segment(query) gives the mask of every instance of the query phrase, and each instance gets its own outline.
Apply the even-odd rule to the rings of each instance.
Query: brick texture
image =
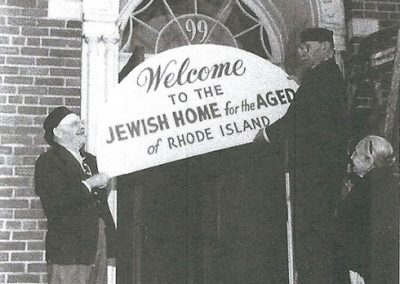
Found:
[[[47,224],[40,202],[33,189],[34,164],[38,155],[46,150],[47,146],[42,138],[43,134],[42,125],[44,118],[50,110],[59,105],[68,105],[79,110],[80,102],[80,85],[81,67],[80,69],[82,23],[78,21],[48,19],[47,14],[47,0],[5,0],[0,2],[0,84],[0,249],[0,283],[47,283],[44,246],[44,240]]]
[[[345,11],[345,17],[347,21],[355,18],[362,19],[373,19],[378,20],[380,29],[382,29],[400,24],[400,1],[396,0],[351,0],[349,1],[344,1]],[[355,104],[361,108],[368,109],[372,108],[374,101],[368,94],[368,92],[365,92],[365,96],[360,94],[357,98]],[[347,53],[356,56],[358,48],[360,44],[361,38],[353,38],[351,42],[348,43],[347,49]],[[346,62],[346,69],[350,70],[352,67],[352,63],[349,56],[350,61]],[[386,74],[386,78],[391,78],[391,74]],[[384,89],[389,89],[389,87],[383,88],[385,86],[380,86]]]
[[[399,23],[400,19],[400,2],[397,0],[352,0],[348,1],[344,1],[345,11],[345,17],[347,21],[354,18],[370,18],[379,20],[380,25],[382,28],[394,25]]]
[[[46,229],[46,220],[37,197],[33,190],[33,167],[36,159],[47,147],[42,137],[43,133],[41,125],[48,112],[57,105],[63,104],[78,110],[80,105],[81,49],[81,32],[82,23],[78,21],[48,19],[47,14],[47,0],[0,0],[0,143],[0,283],[46,283],[44,252],[44,237]],[[378,19],[382,28],[400,22],[400,2],[396,0],[344,0],[346,21],[355,18],[373,18]]]

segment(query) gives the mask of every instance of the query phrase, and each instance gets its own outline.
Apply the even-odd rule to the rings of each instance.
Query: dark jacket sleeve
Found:
[[[289,133],[293,133],[295,126],[295,101],[293,101],[288,110],[286,114],[280,119],[273,124],[264,129],[265,132],[269,140],[269,142],[274,143],[282,143]]]
[[[270,142],[282,142],[284,138],[295,133],[296,127],[300,130],[304,130],[305,133],[312,130],[313,137],[308,137],[311,139],[321,139],[321,142],[326,141],[333,141],[338,139],[338,135],[342,137],[346,127],[345,123],[345,110],[346,108],[344,83],[340,71],[335,64],[328,62],[322,64],[315,70],[309,72],[298,89],[292,102],[286,114],[279,120],[272,125],[266,128],[266,133],[270,139]],[[299,120],[299,125],[296,126],[296,120]],[[306,113],[311,114],[312,120]]]
[[[94,197],[99,203],[98,203],[101,218],[105,221],[106,226],[107,246],[107,254],[108,258],[115,258],[119,254],[118,250],[119,236],[117,231],[115,225],[108,203],[108,196],[107,189],[103,188],[95,188],[91,190]],[[95,156],[89,153],[85,153],[86,158],[85,161],[89,164],[94,174],[98,174],[97,161]]]
[[[71,178],[72,173],[66,171],[61,162],[50,156],[40,156],[37,161],[35,167],[35,192],[41,199],[42,206],[46,210],[56,210],[69,209],[91,203],[90,202],[90,193],[86,186],[81,181],[79,177]]]
[[[326,161],[343,164],[346,159],[347,137],[347,127],[345,121],[345,94],[344,83],[340,71],[335,63],[329,61],[323,63],[319,66],[307,72],[303,79],[302,83],[296,92],[295,96],[286,114],[279,120],[270,126],[267,127],[265,131],[271,143],[281,143],[285,141],[285,138],[289,138],[289,144],[296,155],[298,161],[302,160],[306,163],[319,163],[319,161]]]

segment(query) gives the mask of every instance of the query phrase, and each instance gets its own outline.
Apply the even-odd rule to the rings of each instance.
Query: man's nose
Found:
[[[306,47],[302,46],[298,46],[300,47],[297,47],[297,52],[298,54],[302,53],[303,54],[307,52],[307,51]]]
[[[301,51],[297,53],[297,57],[301,59],[306,59],[307,57],[307,53],[303,51]]]
[[[84,133],[85,129],[85,122],[82,120],[81,119],[79,127],[80,131],[83,131]]]

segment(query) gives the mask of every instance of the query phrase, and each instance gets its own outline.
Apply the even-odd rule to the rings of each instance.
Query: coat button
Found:
[[[99,193],[95,191],[94,194],[95,195],[97,195]]]

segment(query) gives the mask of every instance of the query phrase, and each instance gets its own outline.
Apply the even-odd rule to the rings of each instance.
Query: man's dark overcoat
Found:
[[[292,186],[295,197],[294,205],[295,211],[294,215],[295,253],[297,270],[299,274],[299,284],[326,283],[334,283],[332,279],[334,263],[333,249],[332,245],[334,232],[334,211],[341,182],[344,178],[347,156],[347,127],[345,119],[345,91],[344,82],[340,70],[332,58],[311,69],[307,70],[286,115],[265,130],[272,144],[276,142],[288,141],[291,167]]]
[[[378,284],[382,283],[395,284],[399,283],[399,275],[398,254],[399,244],[398,240],[399,224],[398,206],[399,195],[398,186],[399,182],[396,167],[375,168],[362,178],[358,177],[353,177],[352,181],[354,186],[348,195],[338,205],[337,214],[339,242],[339,260],[344,273],[348,273],[349,270],[357,272],[364,278],[366,283]]]
[[[92,264],[95,260],[99,230],[99,218],[103,219],[106,225],[107,249],[108,257],[115,257],[116,231],[113,219],[107,201],[107,194],[106,189],[94,188],[91,193],[81,181],[88,177],[84,172],[80,164],[68,150],[56,144],[48,151],[39,156],[35,168],[35,192],[40,198],[48,223],[48,230],[45,245],[47,262],[57,264]],[[95,157],[87,152],[84,160],[89,166],[93,174],[98,173]]]

